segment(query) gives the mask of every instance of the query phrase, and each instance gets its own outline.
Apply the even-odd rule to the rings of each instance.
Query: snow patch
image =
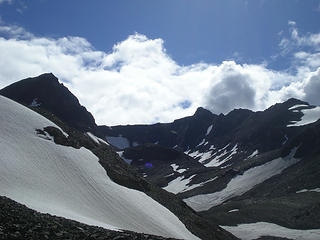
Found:
[[[205,139],[201,139],[203,140],[195,147],[198,147],[204,144],[205,143]]]
[[[101,144],[101,142],[107,145],[109,145],[109,143],[108,143],[102,139],[97,137],[93,134],[89,132],[87,132],[87,134],[92,140],[98,144]]]
[[[317,188],[313,189],[309,189],[311,190],[306,189],[302,189],[302,190],[295,192],[297,193],[312,192],[319,192],[320,194],[320,188]]]
[[[215,177],[212,179],[210,179],[204,182],[198,183],[199,184],[194,184],[188,187],[185,191],[188,191],[192,189],[204,186],[204,185],[217,179],[219,177]]]
[[[249,159],[254,157],[259,154],[259,151],[257,150],[255,150],[251,155],[246,158]]]
[[[172,164],[170,165],[173,169],[173,171],[180,173],[182,173],[188,170],[184,169],[177,169],[180,167],[176,164]]]
[[[237,144],[230,150],[232,151],[227,151],[226,149],[229,145],[229,144],[222,149],[216,152],[216,154],[220,153],[220,154],[216,156],[209,162],[205,164],[203,164],[207,167],[217,167],[223,164],[231,159],[233,155],[235,155],[237,152]],[[227,155],[228,153],[229,155],[224,159],[222,160],[220,159]]]
[[[213,126],[214,125],[210,125],[207,130],[206,135],[206,136],[209,135],[212,130]]]
[[[233,210],[229,210],[228,213],[237,212],[240,210],[238,209],[231,209]]]
[[[184,152],[187,154],[191,157],[195,158],[199,156],[199,154],[201,154],[198,150],[197,151],[189,153],[190,152]]]
[[[124,151],[117,151],[119,152],[115,152],[119,155],[119,157],[125,161],[126,163],[130,165],[132,161],[133,160],[128,159],[123,156]]]
[[[288,110],[294,110],[301,107],[309,107],[309,105],[303,104],[298,104],[300,105],[295,105],[289,108]]]
[[[35,99],[33,99],[32,103],[28,106],[32,107],[39,107],[41,104],[36,101],[38,100],[36,97]]]
[[[172,173],[170,174],[165,176],[165,177],[169,177],[174,175],[176,173]]]
[[[243,194],[255,186],[276,175],[281,173],[285,169],[294,164],[298,162],[299,160],[293,157],[297,149],[298,148],[294,148],[289,155],[283,158],[278,158],[259,166],[254,167],[246,171],[242,175],[238,175],[230,180],[226,188],[218,192],[211,193],[198,195],[188,198],[184,199],[185,202],[196,211],[204,211],[216,206],[233,197],[242,195]]]
[[[162,188],[169,192],[175,193],[176,194],[182,192],[184,192],[190,190],[190,188],[191,187],[187,186],[190,182],[192,178],[196,176],[197,175],[193,175],[188,178],[184,179],[184,176],[177,177],[177,178],[168,183],[168,186]]]
[[[204,153],[199,152],[199,150],[196,151],[191,153],[188,152],[190,151],[185,152],[186,154],[195,159],[198,159],[198,162],[202,163],[211,158],[212,156],[212,151],[202,152]]]
[[[250,240],[257,239],[263,236],[269,236],[286,238],[297,240],[320,240],[320,229],[303,230],[291,229],[280,226],[272,223],[264,222],[258,222],[256,223],[244,224],[240,224],[236,226],[221,226],[221,227],[235,235],[237,237],[244,240]]]
[[[232,157],[232,156],[236,154],[238,149],[237,144],[231,149],[231,153],[229,153],[228,157],[224,159],[224,162],[229,161]]]
[[[287,125],[287,127],[294,127],[307,125],[316,122],[319,118],[320,120],[320,107],[315,107],[311,109],[305,109],[299,110],[304,114],[301,119],[302,120],[297,121]]]
[[[214,145],[211,145],[209,149],[210,150],[215,150],[215,149]]]
[[[200,157],[199,162],[202,163],[211,158],[212,154],[212,152],[211,151],[207,151],[209,152],[202,153]]]

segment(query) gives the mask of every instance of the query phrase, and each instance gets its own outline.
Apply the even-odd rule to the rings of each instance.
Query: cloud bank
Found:
[[[92,112],[98,124],[105,124],[110,125],[121,124],[169,122],[177,118],[193,114],[198,106],[202,106],[216,113],[226,113],[235,108],[248,108],[254,110],[262,110],[277,102],[283,101],[290,97],[294,97],[306,100],[314,104],[320,104],[320,100],[317,94],[320,89],[320,55],[319,51],[320,41],[320,34],[311,34],[303,35],[299,34],[295,23],[290,20],[289,25],[291,33],[290,38],[283,38],[279,45],[281,53],[292,56],[293,72],[271,70],[264,64],[239,64],[234,61],[225,61],[219,64],[198,63],[186,66],[179,65],[167,53],[162,39],[150,39],[146,36],[137,33],[116,44],[110,52],[97,51],[86,39],[78,37],[50,38],[36,36],[17,26],[1,24],[0,29],[0,88],[19,80],[31,76],[36,76],[45,72],[52,72],[79,98],[80,102]]]

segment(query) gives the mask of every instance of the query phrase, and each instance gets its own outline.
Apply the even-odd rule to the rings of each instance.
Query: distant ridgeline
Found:
[[[107,160],[102,163],[113,180],[120,184],[143,191],[175,213],[191,232],[203,239],[233,239],[214,224],[214,232],[208,235],[209,227],[204,227],[207,222],[200,220],[204,218],[211,222],[220,225],[242,239],[244,229],[252,229],[252,239],[267,236],[294,238],[298,235],[300,239],[320,239],[319,230],[320,226],[320,107],[310,105],[306,102],[292,98],[282,103],[278,103],[263,111],[255,112],[245,109],[236,109],[226,114],[216,115],[203,108],[198,108],[194,115],[176,120],[171,123],[160,123],[149,125],[97,126],[91,114],[80,104],[76,97],[51,74],[45,74],[38,77],[25,79],[0,90],[0,94],[26,105],[39,112],[43,111],[51,113],[72,129],[79,135],[86,136],[94,147],[100,145],[109,150],[107,155],[97,151],[108,159],[112,154],[112,164]],[[122,170],[125,177],[125,172],[132,171],[132,178],[119,177]],[[81,140],[78,145],[91,149],[85,141]],[[185,211],[189,212],[184,215],[178,215]],[[277,229],[273,231],[266,231],[266,229]],[[168,197],[176,200],[167,201]],[[133,181],[132,187],[127,184]],[[195,211],[191,211],[186,204]]]

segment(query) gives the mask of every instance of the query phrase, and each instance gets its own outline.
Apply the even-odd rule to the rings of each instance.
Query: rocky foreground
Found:
[[[76,239],[99,240],[107,239],[116,240],[128,239],[141,240],[163,240],[168,238],[126,231],[118,232],[104,229],[104,228],[86,225],[78,222],[46,214],[39,213],[26,207],[26,206],[18,203],[6,197],[0,196],[0,239],[44,239]]]

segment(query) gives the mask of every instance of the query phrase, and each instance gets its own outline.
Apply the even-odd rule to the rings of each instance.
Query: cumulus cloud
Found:
[[[224,62],[220,67],[214,74],[213,79],[216,79],[216,81],[212,81],[212,85],[205,99],[207,104],[204,106],[217,112],[221,112],[225,113],[231,111],[234,107],[238,108],[241,107],[250,109],[255,107],[255,100],[256,92],[251,83],[249,82],[253,82],[249,74],[248,75],[241,66],[237,65],[233,62]]]
[[[116,124],[164,122],[168,122],[181,117],[193,114],[198,106],[203,106],[216,113],[226,113],[235,108],[249,108],[255,110],[261,110],[277,102],[283,101],[290,97],[304,98],[316,102],[315,87],[319,85],[319,70],[313,71],[310,66],[317,67],[318,58],[308,52],[297,52],[296,58],[303,64],[294,75],[284,72],[268,69],[266,65],[240,65],[233,61],[227,61],[217,64],[198,63],[187,66],[181,66],[166,53],[163,39],[150,39],[146,36],[137,33],[116,44],[110,52],[97,51],[86,39],[78,37],[67,37],[55,39],[36,36],[17,26],[1,24],[0,29],[0,65],[0,88],[20,79],[41,74],[45,72],[52,72],[79,98],[80,102],[92,112],[98,123],[112,125]]]
[[[306,81],[306,83],[304,87],[305,91],[305,100],[306,100],[315,104],[320,105],[320,99],[319,95],[320,91],[320,68],[318,68],[318,70],[310,75]]]

